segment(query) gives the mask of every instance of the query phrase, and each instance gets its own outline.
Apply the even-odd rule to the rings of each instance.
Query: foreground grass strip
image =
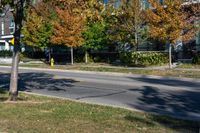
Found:
[[[120,133],[125,132],[138,133],[177,133],[175,132],[187,133],[189,132],[194,133],[198,132],[200,122],[186,121],[174,119],[167,117],[158,116],[146,113],[142,113],[130,111],[123,109],[102,106],[86,104],[52,98],[24,94],[20,94],[19,100],[16,102],[6,102],[7,97],[7,93],[3,91],[0,91],[0,132],[11,132],[30,133],[34,132],[41,133],[54,133],[75,132],[86,133],[91,132],[100,133],[105,132],[112,133],[110,132]]]

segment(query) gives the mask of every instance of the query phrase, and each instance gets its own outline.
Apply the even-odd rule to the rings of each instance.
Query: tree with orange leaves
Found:
[[[55,44],[65,45],[71,48],[71,62],[73,65],[73,48],[81,45],[82,38],[81,34],[84,28],[84,22],[83,15],[81,15],[81,6],[79,2],[75,0],[63,0],[59,2],[57,7],[56,8],[57,16],[57,20],[53,22],[54,30],[53,36],[51,37],[51,41],[54,45]]]
[[[191,32],[193,28],[193,24],[192,26],[187,17],[189,15],[183,9],[183,1],[181,0],[165,0],[163,4],[160,3],[156,0],[149,0],[150,3],[152,7],[146,11],[146,18],[149,28],[149,32],[151,37],[155,38],[169,44],[169,65],[170,69],[172,67],[171,58],[171,47],[176,44],[177,41],[181,39],[182,40],[187,39],[191,36],[193,32]]]

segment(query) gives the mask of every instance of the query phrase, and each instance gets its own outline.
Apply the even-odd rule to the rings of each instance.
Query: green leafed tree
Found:
[[[81,47],[85,48],[85,63],[88,63],[88,54],[87,50],[90,49],[101,49],[105,46],[106,46],[108,38],[107,33],[106,35],[107,29],[107,27],[105,22],[98,21],[100,22],[95,22],[88,25],[85,31],[82,33],[84,41],[83,42],[83,46]]]
[[[139,37],[142,32],[143,16],[141,1],[139,0],[122,0],[120,5],[119,8],[113,8],[112,10],[108,9],[107,14],[105,17],[107,17],[107,20],[110,25],[109,28],[110,26],[109,32],[110,30],[110,39],[114,41],[120,42],[123,44],[128,43],[132,45],[133,46],[137,47],[139,43]]]
[[[56,20],[57,16],[55,9],[56,9],[56,1],[50,0],[44,0],[39,2],[38,2],[31,6],[27,12],[27,15],[25,24],[22,32],[24,36],[23,41],[26,45],[43,49],[44,48],[48,48],[49,50],[49,62],[51,58],[51,48],[52,44],[50,40],[50,39],[53,34],[53,22]]]
[[[44,48],[48,48],[50,44],[50,38],[53,33],[53,28],[52,24],[48,21],[47,21],[41,16],[39,16],[35,10],[30,10],[27,17],[26,22],[23,28],[23,30],[22,32],[24,36],[23,41],[26,44],[35,47]]]

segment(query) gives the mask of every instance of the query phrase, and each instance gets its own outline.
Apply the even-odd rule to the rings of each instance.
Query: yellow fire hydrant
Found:
[[[50,63],[51,67],[55,66],[54,65],[54,60],[55,59],[51,58]]]

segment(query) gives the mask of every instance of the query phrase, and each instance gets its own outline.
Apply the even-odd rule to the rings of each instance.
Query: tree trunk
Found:
[[[10,95],[9,100],[11,101],[15,101],[17,100],[18,92],[18,88],[17,90],[18,84],[18,70],[19,58],[20,50],[18,50],[18,47],[17,49],[15,44],[13,53],[12,66],[11,73],[10,82],[9,97]]]
[[[135,32],[135,39],[136,51],[138,51],[138,38],[137,29]]]
[[[88,52],[89,51],[85,50],[85,63],[88,63]]]
[[[17,100],[18,92],[18,66],[19,62],[20,46],[20,39],[22,24],[23,17],[24,5],[25,0],[16,0],[15,3],[16,1],[16,5],[15,12],[13,13],[15,24],[14,43],[13,57],[12,64],[11,74],[10,81],[9,96],[9,100],[13,101]]]
[[[49,60],[49,64],[51,64],[51,58],[53,57],[51,57],[53,49],[52,51],[52,48],[49,48],[49,56],[48,54]]]
[[[172,67],[172,47],[170,42],[169,47],[169,69],[173,68]]]
[[[75,64],[74,63],[73,54],[73,47],[71,47],[71,65]]]

